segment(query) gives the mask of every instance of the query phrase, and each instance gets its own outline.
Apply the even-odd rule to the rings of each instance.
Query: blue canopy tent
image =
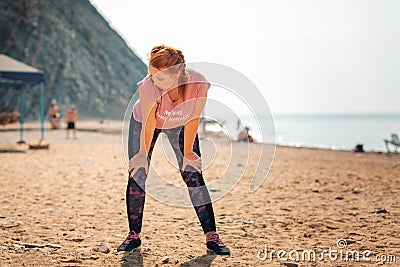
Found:
[[[24,106],[25,100],[24,91],[26,85],[33,85],[40,84],[40,112],[41,134],[41,140],[45,139],[44,138],[44,76],[43,71],[37,69],[24,63],[10,57],[4,54],[0,54],[0,89],[5,85],[11,86],[15,88],[18,86],[20,91],[20,139],[19,143],[24,143],[23,136],[24,112]]]

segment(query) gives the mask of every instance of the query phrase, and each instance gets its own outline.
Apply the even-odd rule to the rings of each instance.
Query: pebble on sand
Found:
[[[283,266],[292,267],[296,267],[299,265],[297,263],[291,262],[281,262],[281,264],[285,265]]]
[[[356,241],[351,239],[345,239],[346,243],[346,245],[348,245],[356,243]]]
[[[93,248],[93,251],[98,252],[104,253],[107,254],[110,252],[110,249],[105,243],[101,242],[99,243],[98,243],[96,247]]]
[[[162,258],[161,261],[161,262],[165,264],[169,262],[169,256],[166,256]]]
[[[7,228],[17,227],[22,224],[22,222],[17,220],[18,221],[14,220],[8,220],[10,221],[0,222],[0,228],[6,229]]]
[[[46,246],[41,244],[27,243],[20,243],[18,244],[26,248],[42,248]]]
[[[49,243],[48,243],[44,245],[47,247],[54,248],[58,249],[63,247],[57,244]]]
[[[351,191],[353,194],[360,194],[361,193],[360,189],[356,188],[352,188]]]
[[[376,211],[377,214],[385,214],[389,212],[384,208],[382,209],[378,209],[380,210]]]

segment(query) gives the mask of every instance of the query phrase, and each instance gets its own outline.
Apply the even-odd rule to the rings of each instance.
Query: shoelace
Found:
[[[207,241],[208,242],[214,242],[219,246],[225,246],[219,238],[219,236],[214,234],[212,234],[208,236]]]
[[[132,240],[140,239],[139,238],[136,234],[136,233],[134,234],[129,234],[125,241],[124,242],[125,244],[129,244]]]

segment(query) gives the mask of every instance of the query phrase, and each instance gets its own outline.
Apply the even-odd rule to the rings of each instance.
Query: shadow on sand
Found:
[[[140,267],[144,266],[143,263],[143,258],[142,254],[140,250],[137,250],[133,252],[125,252],[124,255],[121,260],[121,266],[126,267]]]
[[[207,252],[207,253],[196,258],[190,260],[181,264],[180,266],[182,267],[199,266],[210,266],[212,262],[212,261],[218,256],[213,253]]]
[[[124,267],[143,267],[143,258],[142,254],[140,250],[136,250],[138,251],[130,252],[125,252],[124,255],[121,260],[121,266]],[[205,254],[185,262],[180,265],[181,267],[200,266],[204,267],[209,266],[211,266],[212,261],[218,256],[212,253],[208,252]]]

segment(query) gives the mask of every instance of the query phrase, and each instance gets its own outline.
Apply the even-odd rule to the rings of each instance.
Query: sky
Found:
[[[164,44],[179,48],[184,54],[187,62],[210,62],[224,65],[241,73],[252,81],[265,98],[270,110],[274,114],[298,114],[302,113],[323,114],[367,113],[400,113],[400,1],[376,0],[286,1],[288,0],[262,1],[219,0],[215,1],[175,1],[89,0],[124,39],[134,52],[146,62],[147,54],[154,45]]]

